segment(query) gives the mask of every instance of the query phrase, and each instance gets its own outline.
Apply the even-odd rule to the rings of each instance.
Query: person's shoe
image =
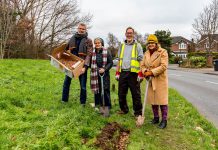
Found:
[[[134,116],[136,119],[140,116],[142,116],[142,114],[134,114]]]
[[[167,120],[162,120],[158,127],[161,129],[162,129],[166,128],[167,124]]]
[[[121,110],[120,109],[117,113],[117,114],[122,115],[127,114],[129,112],[125,112]]]
[[[91,107],[95,108],[95,104],[93,103],[89,103]]]
[[[105,113],[101,115],[105,116],[103,117],[110,117],[110,113]]]
[[[153,124],[158,124],[159,122],[159,117],[154,117],[153,121],[152,119],[150,123]]]
[[[65,103],[64,104],[68,102],[69,101],[65,101],[61,100],[61,103]]]
[[[98,107],[94,107],[94,110],[98,112],[99,112],[99,108]]]

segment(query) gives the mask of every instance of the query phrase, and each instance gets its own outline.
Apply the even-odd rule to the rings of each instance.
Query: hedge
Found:
[[[189,58],[193,56],[198,57],[202,56],[205,57],[207,56],[207,53],[205,52],[190,52],[192,53],[188,53],[187,56]],[[218,59],[218,52],[212,52],[213,58],[214,59]]]

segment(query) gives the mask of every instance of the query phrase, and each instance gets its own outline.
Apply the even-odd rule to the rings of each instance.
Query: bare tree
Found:
[[[208,48],[206,48],[208,55],[209,56],[211,57],[213,56],[210,56],[211,52],[212,45],[214,40],[213,35],[217,32],[218,28],[218,0],[213,0],[212,3],[204,8],[203,12],[199,14],[198,18],[195,19],[193,25],[192,24],[195,33],[201,36],[201,37],[206,36],[208,39]],[[210,58],[208,58],[210,62],[207,63],[209,63],[208,66],[211,66],[212,64],[212,59]]]
[[[149,34],[145,33],[144,36],[138,32],[136,30],[135,32],[135,39],[137,42],[141,44],[143,51],[144,53],[146,50],[146,42],[148,35]]]
[[[118,42],[119,42],[117,37],[112,33],[108,33],[107,42],[109,47],[117,47],[118,46]]]
[[[117,55],[118,49],[120,45],[120,43],[118,39],[114,34],[110,33],[108,33],[107,41],[108,45],[108,50],[110,50],[112,54],[112,57],[115,57]]]
[[[81,22],[86,23],[90,23],[92,16],[89,14],[82,16],[81,14],[76,0],[13,0],[17,12],[20,12],[19,16],[16,19],[15,26],[13,29],[13,36],[10,37],[15,40],[14,49],[10,51],[14,51],[18,48],[20,53],[26,53],[27,57],[37,58],[42,57],[45,53],[49,53],[53,47],[57,45],[65,40],[67,40],[72,33],[74,28]]]
[[[13,19],[16,14],[14,11],[14,4],[12,0],[0,0],[0,59],[3,59],[5,54],[5,51],[9,37],[10,34],[12,30],[13,26]]]
[[[141,44],[143,45],[145,41],[144,40],[142,34],[138,33],[140,32],[135,31],[135,40]]]
[[[145,41],[145,45],[146,44],[148,36],[149,36],[149,33],[145,33],[143,39]]]

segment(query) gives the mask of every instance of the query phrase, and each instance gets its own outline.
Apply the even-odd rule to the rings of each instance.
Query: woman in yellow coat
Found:
[[[143,73],[146,78],[151,77],[150,86],[149,84],[147,102],[148,103],[152,105],[152,108],[154,117],[152,121],[150,122],[153,124],[158,124],[159,122],[159,106],[160,106],[162,117],[162,119],[159,125],[159,128],[163,129],[167,126],[168,106],[168,78],[167,73],[168,59],[168,55],[167,51],[159,46],[157,37],[154,35],[149,35],[147,39],[147,50],[144,55],[143,61],[141,63],[141,68]]]

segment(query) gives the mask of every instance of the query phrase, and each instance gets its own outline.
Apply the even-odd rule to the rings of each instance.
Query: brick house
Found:
[[[190,51],[194,51],[194,43],[181,36],[174,36],[173,38],[172,36],[172,41],[171,50],[173,54],[173,55],[178,56],[184,58],[186,58],[187,53]]]
[[[205,35],[203,35],[197,44],[196,50],[199,51],[206,52],[207,50],[208,48],[209,50],[209,46],[208,37]],[[218,52],[218,34],[213,34],[212,37],[213,40],[212,45],[212,49],[211,47],[212,52]]]

